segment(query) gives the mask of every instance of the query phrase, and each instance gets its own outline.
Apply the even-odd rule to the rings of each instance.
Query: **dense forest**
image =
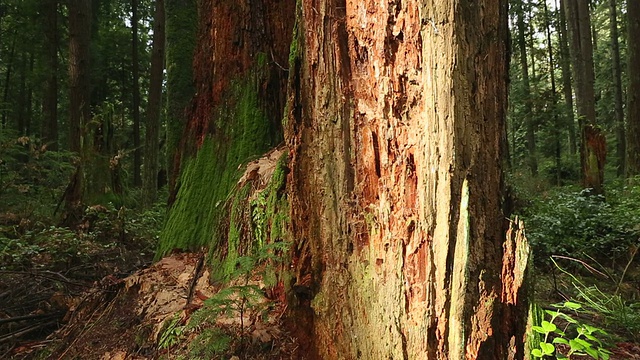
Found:
[[[360,359],[542,359],[559,358],[640,359],[640,97],[640,2],[634,0],[372,1],[72,0],[0,0],[0,358],[31,359]]]

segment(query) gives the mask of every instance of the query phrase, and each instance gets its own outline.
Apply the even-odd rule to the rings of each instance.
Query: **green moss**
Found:
[[[263,80],[268,75],[258,68],[244,79],[236,80],[230,85],[230,90],[222,104],[217,110],[213,125],[213,135],[205,140],[202,146],[194,157],[185,161],[183,170],[178,184],[179,188],[175,202],[169,213],[167,222],[162,232],[157,257],[163,256],[174,249],[193,250],[203,247],[216,249],[222,236],[218,233],[220,221],[225,213],[225,206],[241,174],[241,165],[263,153],[273,146],[281,136],[266,116],[263,105],[259,98],[258,91]]]

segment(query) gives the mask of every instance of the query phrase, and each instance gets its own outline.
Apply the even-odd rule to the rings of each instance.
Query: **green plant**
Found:
[[[178,343],[185,329],[185,325],[181,325],[180,317],[176,314],[172,319],[165,324],[163,331],[161,331],[160,336],[158,340],[158,348],[162,350],[163,349],[168,349],[172,347]]]
[[[570,359],[572,355],[587,355],[595,359],[601,359],[608,360],[611,354],[611,352],[605,348],[601,340],[596,337],[597,334],[608,335],[604,330],[585,323],[581,323],[562,311],[577,311],[581,309],[582,305],[572,302],[566,302],[559,305],[555,305],[556,310],[545,310],[545,314],[550,317],[549,320],[544,320],[538,325],[534,325],[531,329],[544,337],[531,352],[534,358],[548,358],[553,356],[557,359]],[[556,347],[559,343],[569,347],[566,355],[560,353]],[[559,319],[563,320],[567,324],[561,330],[556,323]]]

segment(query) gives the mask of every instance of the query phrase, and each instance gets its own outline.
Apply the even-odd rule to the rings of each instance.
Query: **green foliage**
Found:
[[[604,319],[605,325],[609,328],[615,330],[636,341],[640,338],[640,302],[626,299],[619,292],[624,276],[624,272],[619,279],[615,279],[610,275],[608,275],[611,279],[616,281],[617,286],[615,291],[606,292],[601,290],[597,285],[587,285],[572,274],[564,269],[554,262],[557,268],[570,277],[576,294],[576,298],[582,305],[583,311]],[[632,263],[637,252],[637,249],[629,261],[628,266]]]
[[[531,205],[525,209],[522,216],[527,224],[528,236],[538,260],[545,259],[554,254],[569,256],[584,253],[597,258],[616,257],[626,252],[630,245],[636,242],[640,234],[640,229],[636,221],[640,216],[640,188],[626,187],[619,189],[613,187],[606,190],[607,198],[601,195],[592,195],[586,190],[579,190],[572,188],[555,188],[547,191],[539,197],[529,200]]]
[[[536,348],[530,350],[534,358],[545,358],[570,359],[572,355],[585,355],[595,359],[601,359],[608,360],[611,354],[605,347],[602,341],[596,335],[608,335],[604,330],[576,320],[566,312],[575,312],[581,309],[581,305],[573,302],[566,302],[555,306],[556,310],[545,310],[545,316],[540,323],[533,325],[532,330],[543,337]],[[570,347],[565,357],[565,355],[557,351],[556,345],[561,344]],[[557,324],[561,322],[565,324],[562,330]],[[548,320],[544,319],[548,316]]]
[[[2,205],[0,210],[6,211],[23,217],[51,215],[66,186],[74,167],[72,164],[73,156],[70,152],[59,152],[47,151],[45,146],[36,139],[28,137],[17,137],[5,131],[0,131],[0,197]]]
[[[158,348],[162,350],[163,349],[168,349],[172,347],[178,343],[180,339],[183,334],[185,327],[184,325],[181,325],[180,316],[176,315],[169,321],[165,323],[164,328],[160,333],[158,341]]]

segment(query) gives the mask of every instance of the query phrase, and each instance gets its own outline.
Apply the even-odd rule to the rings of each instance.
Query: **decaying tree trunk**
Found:
[[[589,157],[602,149],[606,149],[605,143],[596,143],[594,139],[605,140],[604,136],[587,137],[601,131],[596,126],[595,96],[594,87],[595,77],[594,72],[592,35],[588,1],[576,0],[565,0],[564,5],[570,38],[570,48],[575,86],[576,101],[578,116],[581,132],[581,152],[580,150],[583,183],[583,187],[592,189],[597,193],[602,193],[604,178],[592,175],[597,174],[604,174],[603,168],[594,169],[589,167],[600,163],[591,161]],[[597,155],[604,160],[605,154]],[[604,161],[600,164],[604,167]]]
[[[162,237],[160,256],[175,248],[212,247],[215,255],[230,256],[239,249],[215,230],[221,209],[239,194],[237,166],[277,142],[277,130],[284,109],[284,141],[289,153],[287,188],[292,249],[289,314],[310,358],[341,359],[523,359],[525,320],[527,305],[524,277],[528,251],[521,231],[514,227],[507,237],[507,222],[502,211],[502,153],[506,105],[507,53],[507,1],[452,2],[431,0],[381,3],[373,1],[279,1],[254,2],[245,0],[232,4],[222,1],[205,2],[199,10],[201,30],[194,64],[197,92],[183,140],[179,189]],[[297,19],[292,41],[289,35],[293,28],[292,19]],[[276,137],[266,130],[276,128]]]
[[[484,1],[468,3],[442,1],[377,3],[373,1],[302,2],[292,57],[286,141],[292,152],[290,185],[293,237],[298,241],[294,257],[300,289],[300,306],[307,309],[317,353],[325,359],[417,359],[503,359],[524,357],[522,313],[526,299],[517,293],[523,290],[501,275],[505,223],[501,208],[501,136],[505,117],[507,64],[506,55],[506,2]]]

